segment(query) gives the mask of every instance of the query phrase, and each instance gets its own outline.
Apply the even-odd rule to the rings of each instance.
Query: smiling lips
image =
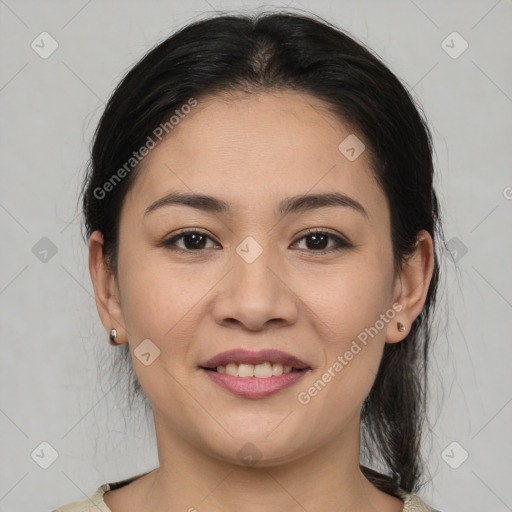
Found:
[[[220,366],[227,366],[230,362],[239,365],[258,365],[266,363],[275,364],[279,364],[285,366],[290,366],[298,370],[308,369],[308,365],[296,357],[281,351],[272,349],[255,352],[242,349],[235,349],[218,354],[207,361],[198,366],[209,369],[215,369]]]
[[[276,350],[266,350],[255,352],[239,349],[221,353],[199,365],[214,382],[235,394],[248,398],[262,398],[281,390],[291,385],[301,378],[311,368],[305,363],[292,355]]]

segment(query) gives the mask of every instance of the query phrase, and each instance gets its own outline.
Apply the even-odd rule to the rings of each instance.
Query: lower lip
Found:
[[[212,381],[236,395],[248,398],[262,398],[278,392],[292,385],[302,378],[309,370],[303,370],[266,378],[248,377],[236,377],[223,373],[202,369]]]

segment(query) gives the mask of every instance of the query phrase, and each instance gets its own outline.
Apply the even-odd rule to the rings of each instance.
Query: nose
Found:
[[[271,255],[269,250],[264,250],[257,259],[249,263],[237,254],[233,254],[233,268],[222,281],[218,288],[218,293],[213,306],[213,315],[217,323],[226,326],[238,325],[252,331],[260,330],[279,325],[286,326],[297,322],[299,301],[297,296],[293,293],[291,283],[287,282],[286,275],[278,261]]]

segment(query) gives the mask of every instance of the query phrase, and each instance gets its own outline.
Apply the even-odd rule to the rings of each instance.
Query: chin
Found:
[[[210,446],[209,450],[212,456],[225,462],[242,467],[256,467],[260,468],[269,467],[273,467],[292,462],[304,455],[303,449],[290,445],[290,435],[285,435],[279,439],[270,439],[269,437],[261,436],[261,430],[259,436],[236,436],[228,440],[221,446]]]

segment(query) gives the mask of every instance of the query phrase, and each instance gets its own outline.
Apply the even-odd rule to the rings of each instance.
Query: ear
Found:
[[[395,343],[400,341],[406,337],[411,327],[413,322],[422,311],[426,298],[431,279],[434,266],[434,253],[432,237],[426,230],[421,230],[417,235],[417,239],[415,251],[403,264],[400,273],[395,282],[394,303],[399,303],[402,308],[387,326],[386,339],[387,343]],[[405,330],[400,332],[397,327],[397,322],[401,322],[405,325]]]
[[[103,234],[99,231],[94,231],[91,235],[89,241],[89,270],[94,290],[97,309],[102,323],[108,334],[113,327],[118,331],[116,343],[123,343],[127,341],[127,336],[124,319],[121,307],[120,295],[114,273],[107,265],[103,251]]]

